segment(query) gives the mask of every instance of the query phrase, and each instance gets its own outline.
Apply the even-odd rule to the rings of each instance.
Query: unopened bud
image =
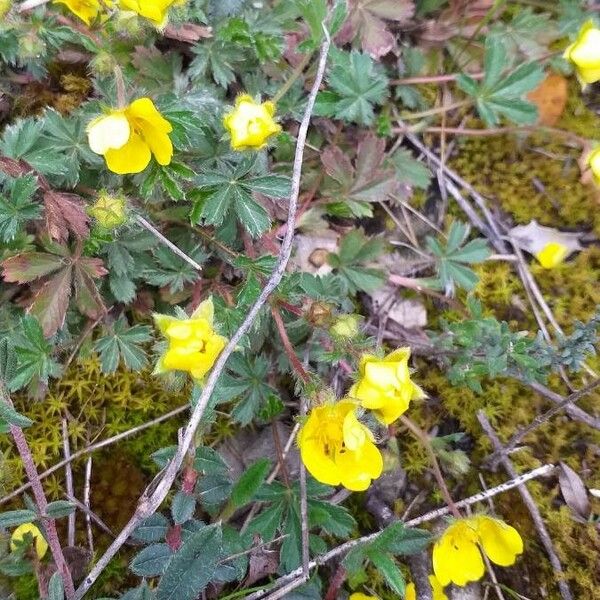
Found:
[[[334,337],[351,339],[356,337],[359,333],[359,328],[360,316],[353,314],[348,314],[344,315],[341,315],[334,323],[330,329],[330,332]]]
[[[124,197],[120,196],[112,196],[106,193],[101,193],[95,203],[89,208],[88,212],[103,229],[113,229],[118,227],[126,221],[126,201]]]

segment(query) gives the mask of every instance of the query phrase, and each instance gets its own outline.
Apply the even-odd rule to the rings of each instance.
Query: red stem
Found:
[[[271,312],[274,320],[280,337],[284,347],[284,349],[293,368],[304,383],[308,383],[311,380],[309,376],[295,352],[287,334],[281,314],[278,308],[271,306]]]

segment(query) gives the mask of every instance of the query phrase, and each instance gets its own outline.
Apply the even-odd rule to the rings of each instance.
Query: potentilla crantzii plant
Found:
[[[600,587],[597,554],[600,363],[595,355],[598,339],[600,124],[594,94],[600,78],[600,21],[589,1],[468,3],[450,0],[0,0],[0,597],[18,600],[198,600],[452,598],[461,587],[507,598],[593,598]]]

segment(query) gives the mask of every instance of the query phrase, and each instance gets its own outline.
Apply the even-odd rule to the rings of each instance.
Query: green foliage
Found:
[[[151,340],[151,327],[143,325],[136,325],[129,327],[125,318],[121,316],[103,336],[96,340],[94,348],[99,354],[103,373],[114,373],[121,362],[126,368],[138,371],[144,368],[148,363],[146,354],[141,345]]]
[[[339,276],[341,281],[350,294],[355,294],[358,290],[369,292],[381,287],[385,281],[385,277],[382,271],[378,269],[364,266],[364,264],[374,261],[384,251],[384,242],[379,238],[368,239],[359,229],[347,234],[341,241],[338,253],[330,253],[328,257],[329,264],[334,268],[334,272]]]
[[[536,87],[544,77],[544,72],[536,62],[525,63],[518,67],[507,75],[503,76],[506,67],[507,57],[504,41],[498,37],[489,36],[486,41],[484,64],[485,75],[480,85],[475,80],[467,75],[462,74],[458,77],[457,82],[461,89],[475,100],[478,113],[488,127],[494,127],[499,123],[502,116],[517,124],[526,124],[533,123],[537,117],[537,109],[532,103],[522,99],[524,95]]]
[[[34,202],[33,198],[37,190],[37,182],[33,176],[28,175],[17,179],[13,178],[7,178],[4,183],[3,187],[6,195],[0,195],[0,239],[5,242],[9,242],[14,239],[17,235],[23,231],[23,226],[29,221],[38,219],[40,215],[40,206]]]
[[[388,95],[388,79],[377,64],[367,55],[354,50],[349,53],[341,51],[331,51],[331,64],[329,68],[327,78],[328,90],[319,93],[315,110],[317,114],[336,118],[364,125],[370,125],[374,122],[375,114],[374,110],[376,105],[382,104]]]
[[[466,242],[470,231],[468,226],[455,220],[451,225],[446,241],[442,243],[433,237],[427,237],[427,245],[434,258],[436,263],[437,279],[429,282],[431,285],[445,290],[447,294],[453,294],[456,286],[471,291],[479,280],[476,273],[466,265],[481,263],[490,256],[491,252],[484,239],[479,238]]]

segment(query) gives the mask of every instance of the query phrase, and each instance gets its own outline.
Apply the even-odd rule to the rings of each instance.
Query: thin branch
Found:
[[[17,12],[21,13],[35,8],[43,5],[50,1],[48,0],[26,0],[20,4],[17,9]]]
[[[271,313],[275,323],[286,354],[290,363],[297,375],[301,378],[304,383],[307,383],[311,380],[309,376],[295,352],[288,335],[279,309],[275,306],[271,306]]]
[[[74,597],[75,590],[70,570],[63,554],[56,527],[55,520],[46,516],[48,503],[27,441],[21,428],[11,424],[10,431],[25,469],[28,480],[31,484],[34,497],[40,516],[40,520],[44,528],[53,559],[62,578],[66,595],[69,600]],[[6,389],[4,381],[0,381],[0,402],[6,403],[9,407],[13,407],[11,399]]]
[[[92,460],[92,456],[88,456],[86,463],[83,496],[83,503],[86,508],[85,514],[86,524],[86,529],[88,541],[88,546],[92,555],[94,554],[94,543],[91,525],[91,517],[95,515],[91,511],[91,505],[90,501],[91,487]]]
[[[518,490],[525,504],[529,511],[541,541],[544,546],[552,567],[559,577],[564,576],[564,571],[538,508],[526,485],[520,484]],[[495,450],[499,454],[504,455],[500,461],[508,474],[514,478],[518,475],[512,463],[505,454],[501,443],[483,410],[479,410],[477,417],[483,429],[490,439]],[[558,580],[558,586],[563,600],[574,600],[566,580],[562,578]]]
[[[148,221],[140,215],[136,215],[135,218],[136,222],[151,233],[174,253],[198,271],[202,271],[202,266],[175,245],[169,240]]]
[[[282,242],[279,256],[274,270],[262,291],[237,331],[231,338],[219,356],[210,374],[184,431],[175,454],[152,489],[152,486],[143,493],[133,516],[81,584],[76,593],[77,600],[82,598],[141,521],[156,511],[167,495],[177,475],[194,437],[212,393],[230,355],[234,352],[242,338],[250,329],[259,313],[282,279],[291,254],[301,177],[304,150],[307,134],[316,97],[324,75],[330,39],[328,33],[323,44],[317,71],[298,133],[293,169],[287,220],[289,224]]]
[[[67,499],[74,504],[88,517],[92,520],[104,531],[109,535],[114,538],[115,536],[114,532],[110,528],[97,514],[90,509],[90,507],[80,501],[74,496],[66,495]]]
[[[184,412],[189,409],[189,405],[187,404],[175,409],[148,422],[135,427],[116,435],[91,445],[83,449],[72,454],[68,460],[63,460],[57,463],[39,475],[40,480],[45,478],[64,467],[66,464],[95,451],[111,445],[167,420]],[[31,488],[31,483],[26,483],[0,499],[0,505],[5,504],[25,491]]]
[[[68,426],[66,418],[62,418],[63,449],[65,460],[68,461],[65,467],[65,473],[66,491],[69,496],[74,496],[73,477],[70,458],[71,454],[70,450]],[[68,533],[67,537],[69,546],[75,546],[75,522],[76,516],[75,512],[68,515]]]

